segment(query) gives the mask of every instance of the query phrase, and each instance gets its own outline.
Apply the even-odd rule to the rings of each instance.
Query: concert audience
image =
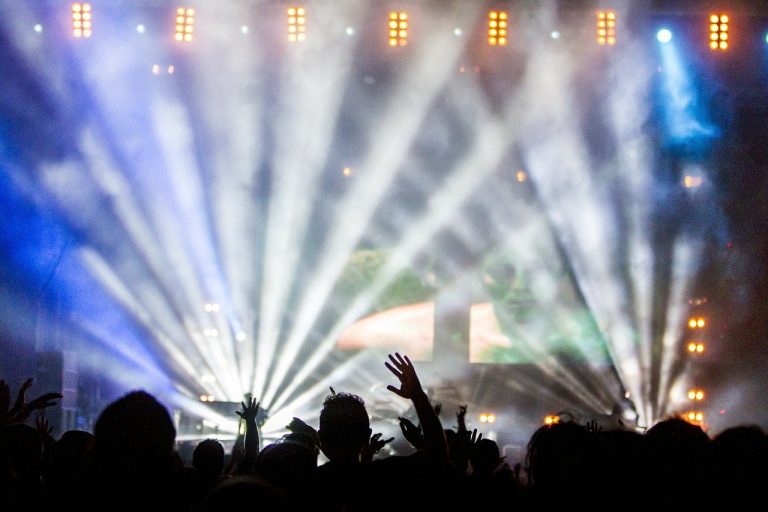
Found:
[[[33,381],[25,381],[12,405],[8,385],[0,380],[0,511],[67,509],[75,510],[214,511],[252,508],[256,510],[315,510],[347,512],[377,510],[486,510],[492,508],[526,510],[617,507],[669,509],[691,506],[733,507],[758,502],[768,477],[768,438],[758,426],[734,426],[711,439],[701,428],[676,417],[661,421],[644,434],[626,429],[603,430],[595,424],[566,421],[540,427],[531,437],[525,462],[511,468],[495,442],[466,427],[466,405],[457,411],[458,429],[444,429],[408,357],[394,353],[385,364],[398,382],[387,390],[412,403],[419,423],[398,417],[403,435],[415,452],[407,456],[384,456],[379,453],[391,440],[372,433],[365,403],[358,395],[332,392],[321,406],[318,430],[295,417],[288,426],[289,433],[261,450],[257,422],[259,402],[249,398],[236,413],[245,422],[245,435],[238,438],[226,468],[224,448],[218,440],[206,439],[195,447],[190,465],[185,467],[174,449],[176,432],[166,408],[147,392],[133,391],[104,408],[92,433],[73,430],[54,440],[48,422],[39,417],[33,427],[25,423],[32,413],[53,405],[61,395],[48,393],[26,403],[25,395]],[[328,461],[318,466],[320,452]]]

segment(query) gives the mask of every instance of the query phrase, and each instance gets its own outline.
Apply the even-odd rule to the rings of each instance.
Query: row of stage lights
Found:
[[[487,15],[487,45],[492,46],[507,47],[508,39],[509,12],[501,10],[490,10]],[[618,16],[614,10],[598,10],[596,14],[596,42],[601,46],[614,46],[617,42],[617,28]],[[71,3],[72,33],[75,38],[90,38],[93,33],[93,11],[90,3]],[[408,44],[409,28],[409,14],[405,11],[389,11],[388,22],[389,47],[405,46]],[[301,6],[291,6],[286,9],[287,27],[287,38],[289,42],[304,42],[307,37],[307,9]],[[709,18],[709,47],[713,50],[726,50],[729,46],[729,15],[722,14],[711,14]],[[196,13],[194,8],[180,7],[176,11],[174,39],[178,42],[189,42],[193,40]],[[661,29],[657,34],[657,39],[663,43],[669,42],[673,36],[668,29]],[[555,31],[550,35],[554,38],[559,38],[559,32]],[[242,32],[247,34],[247,27],[243,26]],[[462,33],[457,28],[457,34]]]
[[[706,317],[696,315],[689,317],[687,326],[691,334],[691,339],[687,346],[687,351],[690,355],[695,356],[703,354],[705,350],[705,344],[701,340],[701,336],[708,323]],[[687,411],[682,414],[682,418],[691,423],[705,428],[704,413],[696,407],[692,407],[692,409]],[[698,406],[706,399],[706,392],[700,388],[691,388],[686,395],[692,406]],[[560,415],[546,415],[543,420],[543,424],[549,426],[559,423],[561,420]],[[700,306],[706,303],[706,299],[692,299],[688,302],[694,306]]]
[[[689,317],[687,322],[687,326],[689,334],[689,340],[686,348],[689,356],[694,357],[701,356],[705,351],[705,345],[702,339],[708,326],[708,320],[702,315],[694,314]],[[699,407],[706,397],[706,393],[703,389],[693,387],[687,393],[687,398],[693,407],[682,415],[683,419],[693,424],[706,428],[704,412],[699,409]],[[702,306],[707,303],[707,298],[696,298],[694,299],[689,299],[689,305],[695,308]]]

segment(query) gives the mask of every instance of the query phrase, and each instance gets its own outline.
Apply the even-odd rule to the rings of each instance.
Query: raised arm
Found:
[[[408,357],[395,352],[394,356],[389,354],[390,363],[386,361],[385,366],[400,380],[400,388],[390,385],[386,388],[394,393],[413,402],[423,432],[426,449],[434,456],[443,459],[447,459],[447,447],[441,423],[420,383],[413,364]]]
[[[254,397],[245,402],[241,402],[242,411],[236,411],[237,415],[244,420],[246,425],[244,442],[245,450],[244,457],[237,472],[251,472],[254,468],[256,458],[259,452],[259,437],[257,423],[257,416],[260,404]]]

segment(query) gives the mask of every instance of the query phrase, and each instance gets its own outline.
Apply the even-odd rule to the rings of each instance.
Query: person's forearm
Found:
[[[442,425],[427,396],[423,391],[411,397],[423,431],[426,448],[436,456],[446,460],[448,451]]]

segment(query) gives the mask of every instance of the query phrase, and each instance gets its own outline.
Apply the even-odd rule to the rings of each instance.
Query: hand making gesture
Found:
[[[385,362],[385,366],[400,380],[400,388],[388,384],[387,389],[404,398],[413,400],[415,397],[424,393],[414,367],[408,356],[402,356],[396,352],[394,356],[390,354],[389,358],[392,364]]]
[[[399,387],[388,385],[387,389],[401,397],[411,400],[416,411],[423,433],[425,445],[425,452],[437,460],[447,460],[447,448],[441,423],[427,396],[422,387],[413,364],[408,357],[395,352],[394,356],[389,354],[389,362],[385,362],[385,366],[396,376],[400,383]]]

